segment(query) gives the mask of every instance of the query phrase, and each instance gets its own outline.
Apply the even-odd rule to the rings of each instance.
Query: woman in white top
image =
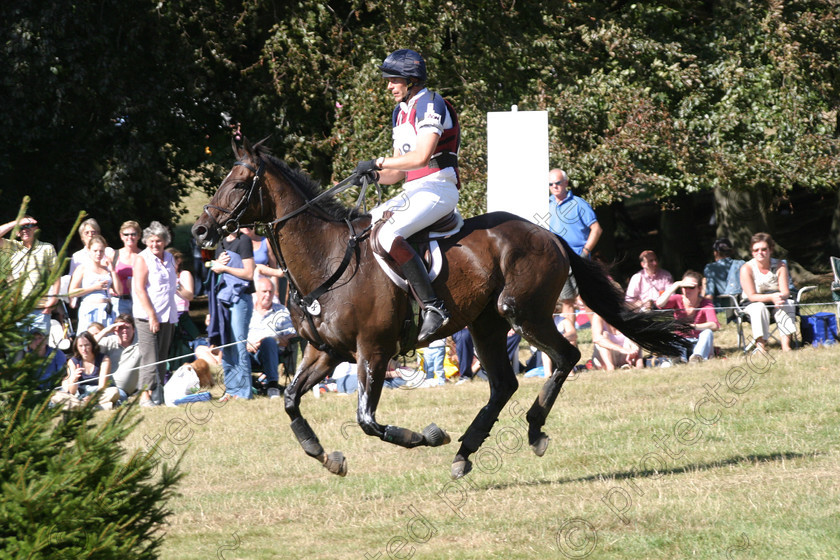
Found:
[[[119,289],[118,279],[111,263],[105,259],[105,253],[107,246],[105,239],[98,235],[94,235],[89,241],[87,250],[90,258],[82,262],[75,270],[70,280],[69,293],[71,297],[77,298],[78,314],[77,332],[85,332],[91,323],[97,322],[105,326],[112,324],[116,315],[112,307],[110,292],[112,288]]]
[[[158,385],[163,383],[166,369],[165,363],[157,363],[168,355],[178,316],[175,299],[177,280],[177,275],[173,256],[164,250],[171,240],[168,230],[157,221],[153,221],[143,232],[143,242],[147,248],[141,252],[135,260],[133,271],[132,291],[133,311],[141,358],[138,386],[142,389],[140,406],[155,406],[160,403],[152,402],[152,392]]]
[[[743,298],[750,302],[744,310],[750,318],[752,333],[757,348],[763,350],[769,334],[769,313],[772,308],[781,336],[782,351],[791,350],[791,335],[795,333],[795,306],[790,297],[788,268],[783,261],[772,258],[774,243],[771,236],[766,233],[756,233],[751,240],[752,259],[740,268],[740,279]]]

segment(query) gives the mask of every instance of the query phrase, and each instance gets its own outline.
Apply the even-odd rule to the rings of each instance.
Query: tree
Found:
[[[170,513],[167,502],[181,476],[178,465],[166,466],[152,453],[139,450],[129,454],[122,447],[124,440],[136,426],[134,407],[126,406],[113,413],[106,419],[94,422],[94,398],[87,406],[65,413],[49,406],[51,392],[42,389],[39,371],[46,364],[32,352],[18,360],[16,355],[26,339],[21,323],[58,276],[58,269],[28,297],[21,299],[18,282],[0,281],[0,477],[3,499],[0,503],[0,558],[156,558],[163,538],[160,530]],[[9,254],[4,251],[0,253],[0,269],[7,270]],[[58,256],[64,257],[67,243]]]

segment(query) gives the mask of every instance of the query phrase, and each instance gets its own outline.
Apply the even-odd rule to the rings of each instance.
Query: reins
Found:
[[[364,240],[369,234],[372,228],[372,224],[366,227],[358,235],[350,219],[343,219],[350,232],[344,254],[338,267],[321,285],[307,295],[302,295],[286,263],[276,238],[276,230],[290,219],[308,210],[316,210],[319,214],[323,214],[316,205],[319,201],[334,196],[355,184],[356,176],[352,175],[339,183],[310,199],[286,176],[287,181],[305,201],[303,205],[270,222],[254,222],[251,227],[264,229],[278,265],[288,279],[290,288],[290,297],[295,304],[302,309],[312,332],[313,343],[317,349],[334,354],[335,350],[325,343],[316,329],[313,317],[321,314],[321,307],[318,299],[329,291],[341,277],[349,266],[354,253],[358,256],[359,242]],[[263,160],[259,158],[259,169],[244,161],[237,161],[234,165],[241,165],[255,174],[249,191],[232,211],[208,205],[204,210],[211,216],[206,208],[214,208],[232,215],[238,211],[237,215],[226,222],[224,229],[230,232],[227,228],[235,225],[234,231],[240,227],[239,219],[251,203],[254,191],[259,191],[260,201],[260,216],[263,212],[263,200],[262,189],[258,183],[262,177],[265,167]],[[359,198],[353,210],[358,211],[363,205],[369,185],[368,177],[362,176]],[[378,200],[381,204],[381,190],[378,182],[374,180]],[[221,228],[214,218],[215,225]]]

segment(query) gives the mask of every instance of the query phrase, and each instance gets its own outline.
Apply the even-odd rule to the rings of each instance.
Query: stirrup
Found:
[[[440,302],[436,302],[426,306],[422,315],[423,321],[418,337],[418,341],[425,341],[440,329],[448,324],[450,318],[450,314]]]

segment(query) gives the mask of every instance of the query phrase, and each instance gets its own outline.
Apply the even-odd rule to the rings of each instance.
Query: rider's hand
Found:
[[[377,168],[376,160],[372,159],[373,160],[365,160],[358,163],[353,173],[360,178],[366,175],[369,180],[378,181],[379,179],[378,166]]]

